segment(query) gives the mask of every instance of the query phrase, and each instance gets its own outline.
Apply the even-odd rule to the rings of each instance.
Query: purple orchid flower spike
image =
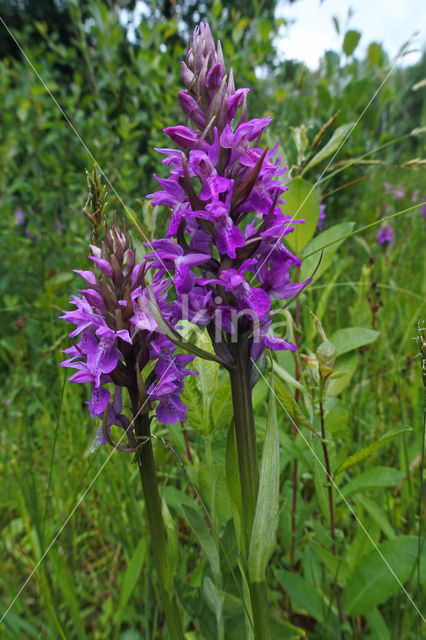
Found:
[[[91,383],[91,398],[88,405],[91,416],[100,418],[105,422],[95,438],[95,444],[105,444],[105,425],[109,433],[112,426],[118,426],[125,430],[128,440],[127,445],[118,447],[127,451],[135,449],[138,443],[127,416],[122,413],[121,388],[127,388],[130,394],[137,383],[137,376],[142,375],[149,362],[155,362],[154,367],[143,382],[146,392],[144,412],[149,412],[152,403],[157,402],[157,418],[168,423],[174,423],[185,418],[186,409],[181,400],[184,376],[196,373],[184,368],[194,357],[174,355],[175,345],[162,334],[151,310],[149,297],[144,277],[147,266],[145,262],[135,264],[135,254],[131,239],[125,230],[121,230],[116,219],[110,229],[106,224],[106,237],[102,248],[93,246],[90,258],[98,272],[75,270],[91,287],[70,298],[75,310],[65,312],[62,318],[75,326],[69,337],[79,337],[79,343],[63,351],[69,356],[60,365],[77,370],[69,379],[76,383]],[[168,240],[160,241],[157,257],[161,265],[161,255],[175,266],[182,288],[191,277],[189,270],[191,265],[204,263],[211,256],[189,254],[185,256],[179,246]],[[170,315],[170,306],[165,299],[168,282],[157,278],[152,285],[152,290],[163,315],[171,324],[175,322]]]
[[[300,266],[300,260],[285,247],[285,238],[301,221],[292,221],[293,211],[283,213],[286,168],[281,166],[281,159],[276,156],[278,145],[272,150],[261,148],[260,139],[273,119],[269,117],[247,119],[247,102],[248,88],[236,89],[232,71],[227,72],[220,44],[215,45],[208,24],[200,24],[195,30],[182,66],[182,78],[186,88],[177,96],[187,121],[165,129],[165,133],[177,144],[180,150],[158,150],[166,156],[163,162],[171,171],[167,178],[157,178],[161,189],[150,195],[154,204],[168,207],[172,213],[166,239],[153,242],[154,251],[146,257],[159,277],[166,276],[166,269],[174,274],[177,300],[174,306],[175,320],[181,312],[192,322],[207,327],[209,334],[218,336],[216,322],[221,322],[220,341],[226,343],[241,335],[260,340],[259,354],[267,347],[272,349],[293,348],[288,342],[269,337],[268,330],[255,337],[253,328],[260,323],[269,328],[273,301],[289,299],[298,294],[309,282],[291,283],[291,269]],[[223,345],[216,342],[215,351],[223,355]]]

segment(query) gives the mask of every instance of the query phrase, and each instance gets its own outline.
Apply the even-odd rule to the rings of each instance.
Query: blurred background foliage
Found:
[[[154,173],[163,171],[155,148],[168,145],[162,128],[184,121],[175,95],[181,88],[180,69],[188,35],[200,18],[208,20],[215,38],[221,39],[227,64],[233,67],[238,87],[250,86],[249,116],[273,115],[269,146],[280,140],[280,151],[293,176],[302,176],[317,184],[327,206],[327,225],[350,220],[360,227],[411,204],[411,193],[425,190],[423,155],[426,114],[422,81],[426,76],[426,55],[414,66],[395,68],[388,78],[391,61],[379,43],[370,44],[365,58],[356,57],[357,31],[341,33],[342,50],[325,52],[317,71],[282,56],[278,35],[284,21],[275,18],[276,1],[145,2],[139,24],[135,17],[136,2],[96,0],[0,0],[0,15],[16,39],[16,43],[0,23],[0,168],[0,348],[2,477],[0,526],[3,540],[26,538],[26,552],[36,559],[89,481],[93,461],[106,458],[103,452],[87,456],[93,431],[80,389],[63,389],[64,374],[57,368],[61,349],[68,346],[67,329],[57,318],[79,284],[71,269],[85,268],[90,232],[81,211],[87,196],[86,174],[95,160],[109,181],[109,209],[125,216],[125,207],[136,216],[148,237],[163,231],[167,221],[162,210],[155,217],[144,196],[155,188]],[[389,406],[377,397],[352,398],[358,418],[357,439],[363,424],[362,409],[378,411],[383,424],[413,424],[421,418],[421,391],[415,380],[412,339],[421,306],[424,226],[418,211],[396,221],[398,241],[390,254],[375,245],[376,228],[359,237],[333,263],[330,278],[337,287],[323,299],[323,326],[332,333],[352,322],[357,327],[371,321],[365,292],[377,278],[396,290],[384,293],[387,329],[369,378],[365,358],[356,384],[376,380],[387,365]],[[122,627],[110,597],[103,596],[109,584],[114,592],[140,535],[143,525],[137,509],[127,460],[115,457],[116,481],[102,480],[88,509],[85,505],[50,559],[56,572],[70,559],[67,544],[74,550],[71,565],[82,577],[83,611],[64,576],[58,586],[66,602],[56,613],[48,577],[43,572],[23,600],[35,614],[28,622],[19,603],[8,637],[60,637],[58,617],[68,625],[67,637],[109,638]],[[5,560],[11,574],[0,579],[6,605],[28,572],[16,548],[5,542]],[[317,162],[311,162],[342,126],[360,121],[336,158],[329,154]],[[148,630],[159,615],[145,575],[144,614]],[[383,181],[404,184],[405,198],[393,204],[383,188]],[[51,476],[63,479],[64,486],[53,485],[53,513],[45,500]],[[345,289],[337,289],[338,279],[354,282],[349,304]],[[351,432],[338,424],[343,414],[336,413],[336,436],[348,437]],[[313,350],[314,331],[306,329],[304,351]],[[400,465],[407,467],[418,448],[418,438]],[[131,600],[130,621],[138,619],[138,597]],[[412,298],[396,299],[398,286],[412,292]],[[53,467],[58,422],[64,422]],[[261,417],[263,388],[258,389],[257,406]],[[42,593],[43,612],[39,618],[37,593]],[[120,637],[131,640],[132,624]],[[129,496],[130,506],[122,507],[122,494]],[[127,523],[127,540],[122,541],[123,522]],[[77,615],[85,621],[72,630]],[[308,299],[314,310],[317,292]],[[130,586],[137,578],[126,573]],[[374,269],[369,258],[379,258]],[[104,506],[95,511],[96,499]],[[311,326],[306,312],[305,327]]]

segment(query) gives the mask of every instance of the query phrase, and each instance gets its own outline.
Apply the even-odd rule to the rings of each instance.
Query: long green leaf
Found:
[[[313,277],[313,282],[317,281],[325,271],[329,268],[333,261],[333,258],[338,248],[353,230],[354,222],[344,222],[332,226],[314,237],[305,247],[301,255],[302,259],[302,265],[300,271],[300,281],[304,281],[311,276],[318,262],[318,257],[323,249],[323,257]]]
[[[382,448],[392,440],[403,433],[411,431],[413,430],[409,427],[401,428],[394,429],[384,435],[378,440],[349,457],[335,472],[337,474],[359,462]]]
[[[210,420],[214,429],[223,430],[221,429],[227,430],[233,417],[233,410],[232,399],[229,381],[224,379],[220,383],[212,399],[210,407]]]
[[[248,557],[248,568],[250,580],[254,582],[262,582],[265,578],[266,566],[275,548],[276,542],[276,535],[279,519],[279,479],[280,471],[279,436],[275,395],[271,386],[268,415],[260,474],[258,495]]]
[[[203,399],[194,376],[188,376],[185,382],[184,390],[182,395],[182,399],[187,408],[187,421],[193,429],[202,433],[207,436],[209,432],[209,423],[205,421],[205,418],[203,408]]]
[[[336,349],[336,357],[370,343],[376,340],[380,333],[380,332],[362,327],[347,327],[349,328],[340,329],[333,334],[330,338],[330,340],[334,345]]]
[[[401,536],[385,542],[379,546],[379,551],[373,550],[363,557],[355,569],[342,593],[342,605],[345,613],[349,615],[362,615],[373,609],[384,602],[401,589],[400,583],[404,583],[410,576],[415,564],[418,550],[418,541],[416,536]]]
[[[289,190],[286,192],[284,210],[286,215],[291,215],[294,220],[305,220],[304,224],[296,224],[293,232],[286,237],[286,241],[292,250],[299,253],[314,235],[317,225],[320,213],[318,196],[313,186],[301,178],[296,176],[289,184]]]
[[[202,549],[205,554],[207,559],[210,564],[214,576],[219,578],[221,574],[220,567],[220,563],[218,551],[214,540],[210,532],[202,515],[194,508],[184,504],[183,509],[187,521],[198,540]]]
[[[228,433],[226,451],[226,459],[225,466],[227,490],[231,500],[235,532],[239,547],[240,553],[245,557],[245,537],[242,530],[243,515],[242,512],[242,502],[238,462],[238,458],[234,423],[232,422],[229,428]]]
[[[359,474],[351,480],[343,487],[342,492],[345,497],[349,496],[361,491],[373,488],[382,488],[390,486],[396,486],[405,476],[404,472],[390,467],[382,466],[377,466]]]
[[[115,631],[114,638],[118,637],[126,606],[140,578],[142,568],[146,554],[147,549],[146,540],[142,537],[139,541],[131,557],[125,573],[120,591],[120,598],[114,617]]]
[[[291,393],[290,393],[285,384],[278,380],[275,380],[275,388],[278,399],[290,417],[300,425],[302,425],[306,427],[319,437],[319,434],[315,428],[302,412]]]
[[[296,574],[287,571],[282,569],[278,569],[275,574],[278,581],[290,597],[294,608],[298,608],[303,610],[317,621],[324,622],[328,605],[325,602],[318,589],[305,579]]]
[[[349,573],[350,569],[347,561],[343,558],[335,555],[323,547],[310,536],[308,536],[308,542],[318,558],[325,566],[337,581],[345,581]]]
[[[359,359],[359,351],[353,351],[344,354],[336,359],[333,372],[329,379],[329,383],[327,389],[327,395],[333,397],[337,396],[348,386],[357,367]]]
[[[379,610],[378,609],[374,609],[366,614],[367,621],[372,633],[374,638],[380,638],[380,640],[391,640],[391,636],[388,628]]]
[[[195,361],[194,366],[199,373],[196,379],[197,384],[205,399],[216,391],[218,383],[218,376],[219,368],[216,362],[202,358],[198,359],[200,360]],[[214,355],[209,337],[204,333],[197,337],[196,346],[213,355]]]
[[[341,145],[351,130],[354,124],[353,122],[339,126],[329,141],[308,163],[304,168],[301,174],[302,176],[309,170],[333,154]]]

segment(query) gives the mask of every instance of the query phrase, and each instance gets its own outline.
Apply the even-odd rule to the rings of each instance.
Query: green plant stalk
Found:
[[[289,558],[290,572],[294,570],[295,556],[295,551],[296,531],[297,525],[296,520],[298,485],[298,460],[294,456],[293,465],[292,500],[291,507],[291,533]],[[300,336],[299,332],[301,308],[300,307],[300,296],[296,300],[295,325],[295,331],[294,335],[296,348],[295,357],[295,377],[298,382],[300,381],[300,360],[299,356]],[[294,400],[297,405],[300,403],[300,390],[296,388]],[[293,434],[296,438],[298,431],[298,423],[293,421]],[[295,281],[299,283],[299,270],[297,267]]]
[[[331,474],[331,470],[326,439],[325,427],[324,408],[325,380],[321,375],[319,392],[320,394],[319,406],[320,410],[321,434],[321,441],[324,457],[327,480],[327,485],[329,506],[330,529],[332,541],[332,552],[335,557],[337,556],[336,538],[335,529],[335,515],[333,493],[333,478]],[[340,624],[343,625],[344,619],[341,601],[341,594],[339,586],[337,582],[337,577],[336,575],[335,590]],[[344,640],[345,636],[343,630],[341,633],[341,639]]]
[[[266,582],[252,582],[249,577],[247,566],[247,559],[256,507],[259,479],[256,439],[250,377],[250,357],[248,340],[243,338],[238,343],[229,345],[234,359],[234,366],[230,371],[230,377],[233,407],[242,503],[242,526],[244,538],[245,553],[244,562],[248,583],[253,617],[254,635],[257,640],[270,640],[269,608],[267,598],[267,587]]]
[[[156,567],[161,603],[163,607],[171,640],[184,640],[184,636],[180,614],[177,603],[175,594],[171,592],[171,578],[169,574],[166,538],[166,531],[162,515],[161,499],[159,493],[150,432],[150,421],[148,413],[138,413],[138,395],[136,391],[132,396],[132,403],[133,413],[136,417],[134,423],[136,436],[143,444],[138,453],[138,463],[144,496],[149,529],[152,543],[154,562]]]

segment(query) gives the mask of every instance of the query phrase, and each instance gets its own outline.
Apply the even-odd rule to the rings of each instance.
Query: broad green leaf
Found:
[[[333,261],[333,258],[339,246],[343,243],[345,239],[351,232],[354,226],[354,222],[344,222],[333,226],[315,236],[304,249],[301,255],[302,263],[300,270],[300,281],[304,281],[313,275],[321,255],[321,251],[323,251],[322,258],[313,278],[313,282],[317,281],[325,271],[329,268]]]
[[[141,537],[129,561],[120,590],[120,596],[117,608],[114,614],[114,618],[115,632],[114,637],[117,638],[123,618],[127,604],[136,586],[140,579],[142,568],[147,550],[146,538]]]
[[[357,31],[353,30],[348,30],[345,35],[343,45],[343,50],[346,56],[352,55],[356,48],[359,42],[361,37],[361,33]]]
[[[187,521],[194,533],[211,567],[213,573],[216,578],[221,576],[219,555],[215,542],[202,515],[193,507],[183,505],[183,510]]]
[[[328,606],[324,601],[318,589],[309,582],[295,573],[291,573],[282,569],[278,569],[275,573],[277,579],[291,599],[293,607],[304,610],[307,614],[311,616],[316,620],[323,622],[326,614]]]
[[[383,56],[381,45],[373,41],[368,47],[367,54],[368,60],[370,65],[373,66],[377,65],[381,60]]]
[[[222,611],[224,602],[224,596],[223,592],[219,591],[213,582],[210,577],[206,576],[203,581],[203,592],[205,596],[207,602],[212,612],[216,615],[216,619],[220,619],[222,615]]]
[[[400,583],[406,582],[413,570],[416,561],[418,550],[418,540],[416,536],[401,536],[392,540],[388,540],[378,546],[380,553],[375,549],[362,558],[349,579],[342,593],[342,604],[344,612],[348,615],[362,615],[373,609],[387,600],[401,589]]]
[[[275,640],[299,640],[306,639],[306,634],[304,630],[290,623],[288,620],[274,616],[273,616],[271,620],[271,637]],[[247,634],[246,639],[250,638]]]
[[[193,507],[194,503],[193,499],[189,497],[186,493],[172,486],[165,486],[163,490],[164,498],[168,506],[175,510],[178,515],[183,519],[185,519],[185,514],[183,510],[183,506],[184,504],[190,507]]]
[[[286,242],[292,251],[298,254],[314,235],[317,226],[319,215],[319,201],[317,192],[311,184],[299,177],[295,177],[289,184],[289,189],[285,195],[285,204],[283,208],[284,215],[290,215],[295,220],[305,220],[305,224],[295,224],[295,230],[286,237]]]
[[[262,459],[256,508],[253,524],[248,557],[248,568],[250,580],[254,582],[262,582],[265,578],[265,572],[267,564],[275,548],[276,542],[276,535],[279,519],[279,504],[280,448],[275,396],[272,386],[269,401],[268,415]]]
[[[200,630],[203,640],[217,640],[217,631],[216,618],[207,605],[205,600],[202,596],[201,589],[191,584],[179,575],[174,575],[174,583],[178,600],[189,617]]]
[[[335,473],[339,473],[344,470],[352,466],[382,448],[392,440],[403,433],[413,430],[409,427],[393,429],[377,440],[348,458],[336,471]]]
[[[324,548],[309,535],[308,540],[309,544],[319,559],[333,576],[337,580],[340,582],[346,580],[350,570],[349,566],[345,558],[333,555],[333,553]]]
[[[351,327],[338,330],[330,337],[330,340],[334,345],[336,349],[336,357],[370,343],[376,340],[380,333],[381,332],[361,327]]]
[[[210,407],[210,419],[214,429],[228,429],[228,428],[233,416],[233,409],[231,391],[230,385],[228,380],[222,380],[214,395]]]
[[[244,606],[241,598],[227,592],[223,592],[224,594],[224,600],[223,611],[225,616],[230,616],[234,617],[238,615],[241,615],[244,610]]]
[[[194,376],[188,376],[185,381],[184,390],[182,395],[182,399],[187,408],[187,421],[193,429],[207,435],[209,428],[209,424],[205,422],[203,407],[203,399],[199,390]]]
[[[172,587],[172,577],[177,572],[178,568],[180,553],[179,551],[180,547],[179,536],[176,527],[176,520],[172,517],[166,501],[163,497],[162,502],[162,514],[166,530],[167,540],[167,548],[168,568],[167,585],[165,585],[170,590]]]
[[[274,363],[274,371],[283,381],[288,383],[301,391],[305,390],[302,384],[289,374],[288,371],[275,362]]]
[[[394,530],[384,510],[377,502],[370,499],[361,494],[358,494],[355,499],[357,503],[361,504],[370,516],[374,522],[378,525],[385,535],[390,539],[392,539],[396,537]]]
[[[343,487],[342,492],[345,497],[358,492],[374,488],[380,488],[398,485],[405,476],[404,472],[390,467],[382,466],[377,466],[360,473],[351,480]]]
[[[212,394],[216,391],[218,380],[218,374],[219,368],[218,363],[200,358],[194,362],[194,368],[200,373],[196,377],[197,385],[204,398]],[[205,333],[204,333],[197,337],[196,345],[207,352],[213,353],[213,349],[211,345],[211,341]]]
[[[355,351],[343,355],[337,358],[334,366],[333,373],[330,377],[327,388],[327,396],[335,397],[341,393],[349,384],[358,364],[359,358],[359,353]]]
[[[302,176],[309,170],[336,152],[344,143],[348,135],[354,126],[352,121],[337,128],[333,135],[326,145],[310,160],[304,168],[301,174]]]
[[[213,521],[218,519],[222,524],[232,517],[232,512],[226,485],[225,468],[223,464],[214,464],[212,465],[203,465],[200,469],[198,475],[200,490],[203,497],[207,502],[207,506],[211,515]]]
[[[391,635],[389,630],[379,610],[377,609],[373,609],[366,614],[366,619],[373,635],[369,638],[380,638],[380,640],[391,640]]]
[[[296,147],[298,154],[298,163],[302,162],[304,158],[304,153],[309,142],[307,133],[308,131],[308,127],[302,124],[301,126],[297,127],[291,127],[293,137]]]

